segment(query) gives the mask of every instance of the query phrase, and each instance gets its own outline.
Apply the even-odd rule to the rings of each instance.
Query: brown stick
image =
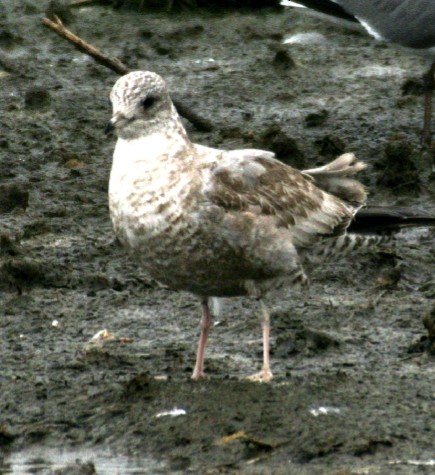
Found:
[[[208,132],[212,131],[213,127],[210,121],[204,117],[200,116],[189,107],[184,100],[176,99],[173,98],[172,101],[177,110],[179,114],[190,122],[198,131],[203,132]]]
[[[106,67],[119,74],[123,75],[128,73],[129,69],[117,58],[113,59],[105,55],[96,48],[83,40],[66,28],[64,26],[59,18],[56,15],[52,20],[46,17],[42,18],[42,23],[47,27],[51,29],[63,38],[72,43],[75,48],[94,58],[96,62]],[[182,100],[172,100],[180,115],[193,124],[197,130],[207,132],[212,131],[212,126],[210,122],[197,114]]]
[[[113,59],[103,54],[99,50],[83,40],[64,27],[59,18],[55,16],[53,21],[45,16],[42,20],[43,24],[57,33],[57,34],[71,43],[80,51],[85,53],[94,58],[96,62],[118,73],[123,75],[129,72],[128,68],[120,61],[117,58]]]

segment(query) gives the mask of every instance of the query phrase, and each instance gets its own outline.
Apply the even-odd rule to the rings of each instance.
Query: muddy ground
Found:
[[[208,381],[190,382],[199,329],[200,309],[194,297],[156,287],[115,242],[108,217],[107,187],[114,141],[102,133],[110,114],[107,96],[117,76],[40,25],[45,2],[1,1],[0,217],[1,221],[0,288],[0,427],[1,473],[11,473],[10,455],[31,448],[88,450],[81,473],[96,473],[391,474],[429,473],[433,470],[435,433],[434,410],[435,368],[422,319],[433,308],[435,296],[433,230],[402,232],[397,248],[327,265],[313,272],[310,293],[291,292],[275,300],[272,315],[272,362],[275,378],[271,384],[254,384],[242,379],[260,368],[261,334],[253,303],[246,299],[226,300],[210,340],[206,365]],[[274,150],[281,158],[298,167],[313,167],[344,151],[352,151],[371,165],[361,178],[369,188],[371,203],[407,204],[434,211],[434,180],[430,174],[432,155],[421,149],[422,99],[419,78],[426,66],[424,60],[371,40],[364,34],[352,33],[287,11],[158,13],[96,6],[74,10],[69,28],[111,56],[117,56],[132,69],[152,69],[166,78],[173,93],[212,124],[207,133],[186,122],[187,131],[195,141],[224,148],[261,147]],[[107,460],[121,455],[136,459],[134,472],[106,470],[95,457],[99,450],[110,450]],[[284,36],[314,31],[320,34],[306,42],[281,46]],[[115,339],[99,345],[89,341],[102,328],[112,333]],[[175,408],[186,411],[178,417],[160,414]],[[77,466],[57,473],[79,473]]]

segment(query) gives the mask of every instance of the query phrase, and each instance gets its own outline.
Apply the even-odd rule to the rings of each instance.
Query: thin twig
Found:
[[[209,132],[213,129],[212,125],[209,120],[199,115],[195,112],[188,106],[184,100],[177,98],[172,97],[172,101],[176,108],[179,114],[186,119],[193,125],[194,125],[197,130],[201,132]]]
[[[60,19],[55,15],[53,21],[45,16],[42,20],[43,24],[54,31],[60,36],[70,42],[78,50],[87,54],[93,58],[100,64],[107,67],[116,73],[124,75],[129,72],[128,68],[118,59],[113,59],[103,54],[97,49],[74,34],[63,25]]]
[[[42,18],[42,23],[63,38],[70,42],[78,50],[92,57],[98,63],[121,75],[127,74],[129,70],[121,61],[116,58],[111,58],[104,54],[96,48],[79,37],[66,28],[58,17],[54,16],[52,20],[46,17]],[[182,100],[178,99],[173,102],[180,115],[189,121],[198,131],[208,132],[212,130],[212,126],[210,122],[196,113]]]

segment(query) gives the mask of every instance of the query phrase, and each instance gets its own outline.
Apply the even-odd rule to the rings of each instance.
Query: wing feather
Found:
[[[273,217],[276,228],[285,228],[290,232],[293,244],[298,247],[308,247],[322,237],[343,234],[353,216],[353,208],[339,198],[317,187],[312,178],[289,166],[275,159],[271,153],[257,150],[239,150],[241,151],[224,152],[212,171],[210,185],[207,189],[207,195],[211,201],[229,212],[243,213],[247,212],[252,213],[258,217],[265,216]]]

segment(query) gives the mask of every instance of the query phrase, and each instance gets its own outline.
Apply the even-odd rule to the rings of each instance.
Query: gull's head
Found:
[[[165,122],[169,120],[173,114],[174,109],[169,95],[165,81],[156,73],[145,71],[136,71],[127,74],[118,79],[114,85],[110,94],[110,99],[113,109],[113,114],[106,128],[106,134],[114,131],[120,138],[131,139],[138,138],[164,126]]]

